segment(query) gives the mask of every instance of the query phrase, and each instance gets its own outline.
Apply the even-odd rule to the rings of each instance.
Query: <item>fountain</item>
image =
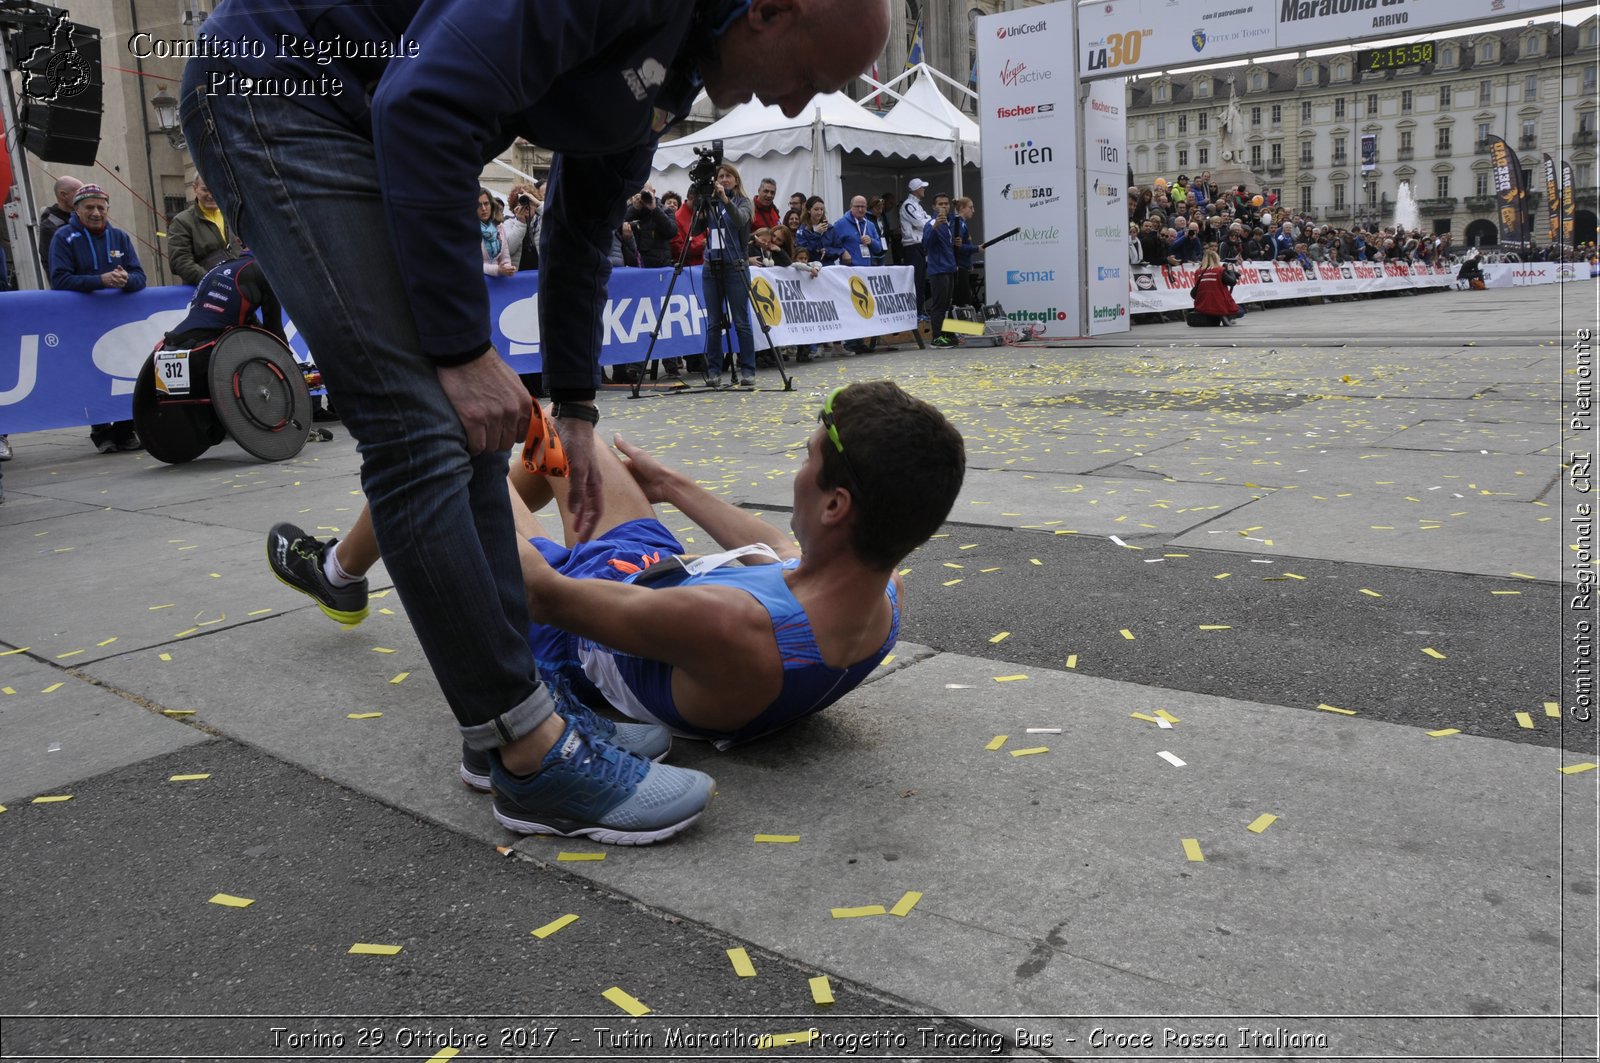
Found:
[[[1420,218],[1417,204],[1408,181],[1401,181],[1398,187],[1393,225],[1398,229],[1413,230],[1417,228]]]

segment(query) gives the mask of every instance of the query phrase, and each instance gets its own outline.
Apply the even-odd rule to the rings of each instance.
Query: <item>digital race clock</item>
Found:
[[[1435,42],[1429,41],[1381,48],[1358,50],[1357,55],[1357,69],[1364,73],[1372,73],[1431,64],[1435,61]]]

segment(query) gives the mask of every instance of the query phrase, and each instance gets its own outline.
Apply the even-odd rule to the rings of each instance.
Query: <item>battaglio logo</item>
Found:
[[[1054,307],[1050,307],[1042,311],[1034,311],[1026,310],[1010,312],[1006,314],[1007,319],[1013,321],[1036,322],[1066,321],[1068,316],[1066,311]]]
[[[1120,318],[1126,314],[1126,308],[1120,304],[1113,306],[1094,306],[1092,313],[1092,319],[1097,321]]]

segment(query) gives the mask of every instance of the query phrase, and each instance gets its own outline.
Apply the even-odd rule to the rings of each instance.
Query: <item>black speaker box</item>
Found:
[[[18,114],[20,145],[40,160],[92,166],[97,155],[103,106],[103,89],[100,34],[96,28],[61,20],[49,29],[24,29],[13,38],[13,54],[22,73],[23,101]]]

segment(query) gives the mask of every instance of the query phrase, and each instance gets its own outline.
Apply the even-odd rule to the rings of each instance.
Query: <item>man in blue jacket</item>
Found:
[[[839,264],[859,266],[871,266],[877,256],[882,254],[883,248],[881,236],[875,223],[867,217],[867,199],[863,196],[855,196],[851,201],[849,211],[836,221],[830,230],[825,249],[824,264]]]
[[[928,305],[930,326],[934,333],[932,346],[942,348],[959,346],[959,339],[943,330],[943,322],[950,309],[957,266],[954,245],[954,227],[950,215],[950,197],[942,193],[935,198],[934,214],[924,225],[922,245],[925,257],[929,292]]]
[[[147,282],[131,238],[126,232],[109,224],[109,197],[101,187],[93,183],[82,185],[73,197],[74,214],[67,224],[56,230],[50,246],[50,276],[52,289],[91,293],[106,289],[115,289],[127,294],[142,290]],[[102,454],[143,449],[132,419],[96,424],[91,427],[91,441]]]
[[[224,0],[203,26],[204,53],[186,68],[179,116],[198,167],[300,328],[363,455],[362,481],[390,574],[469,747],[490,752],[497,815],[555,833],[633,844],[657,841],[693,823],[708,802],[713,781],[701,773],[656,766],[574,711],[563,717],[535,678],[514,528],[504,485],[507,451],[521,439],[531,413],[527,391],[491,345],[488,301],[471,211],[482,167],[520,135],[556,151],[541,229],[540,261],[549,264],[540,291],[543,372],[570,465],[576,535],[593,531],[603,504],[592,428],[610,240],[628,197],[647,180],[656,140],[704,88],[718,108],[756,97],[795,117],[816,93],[837,90],[869,66],[889,35],[887,0],[413,0],[337,5],[320,0]],[[299,541],[272,544],[296,586],[313,594],[344,579],[314,545]]]

